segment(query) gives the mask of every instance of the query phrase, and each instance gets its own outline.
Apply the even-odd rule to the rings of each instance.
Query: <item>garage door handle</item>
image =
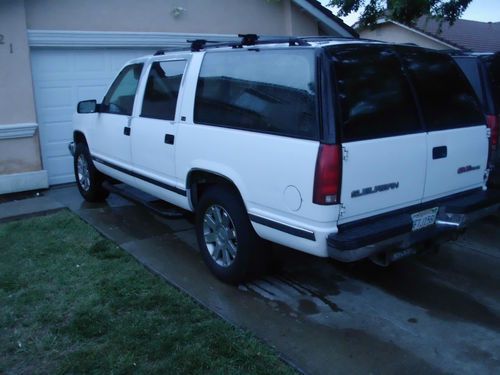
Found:
[[[124,127],[123,133],[125,134],[123,135],[130,136],[130,134],[131,128],[129,127]]]
[[[447,156],[447,146],[439,146],[433,148],[433,159],[439,159],[446,158]]]
[[[168,144],[173,145],[174,143],[174,135],[170,134],[166,134],[164,140],[165,143]]]

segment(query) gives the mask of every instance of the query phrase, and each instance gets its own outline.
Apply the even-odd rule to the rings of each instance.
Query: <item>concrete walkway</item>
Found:
[[[274,273],[238,287],[231,287],[219,282],[209,273],[197,251],[192,219],[167,220],[157,217],[145,209],[112,194],[104,204],[93,204],[83,201],[75,187],[52,188],[44,197],[67,207],[134,256],[144,265],[228,321],[253,333],[278,350],[284,358],[306,373],[315,374],[413,374],[458,373],[463,374],[500,373],[500,299],[498,294],[500,257],[500,219],[496,217],[487,220],[471,230],[463,240],[449,245],[438,255],[409,259],[384,270],[367,263],[345,265],[279,248],[282,267]]]
[[[39,196],[37,197],[18,200],[14,200],[0,204],[0,222],[15,220],[33,216],[48,214],[65,208],[65,206],[59,202],[51,198],[44,196]]]

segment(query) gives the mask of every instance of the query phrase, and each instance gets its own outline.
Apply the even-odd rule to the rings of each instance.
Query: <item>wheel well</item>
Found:
[[[80,143],[87,144],[87,142],[84,134],[83,133],[79,131],[75,131],[73,135],[73,139],[75,143],[76,144]]]
[[[187,185],[191,192],[190,197],[193,208],[196,208],[200,198],[208,187],[219,184],[229,185],[241,198],[241,195],[236,185],[228,178],[224,176],[211,172],[200,170],[194,170],[189,173],[187,181]]]

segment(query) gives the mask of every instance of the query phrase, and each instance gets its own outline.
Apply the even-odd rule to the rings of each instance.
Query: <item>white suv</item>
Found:
[[[266,256],[263,239],[319,256],[348,262],[368,257],[383,265],[413,252],[420,245],[436,244],[453,237],[473,220],[498,211],[499,196],[486,190],[489,141],[490,132],[473,91],[463,74],[448,55],[420,48],[349,39],[295,38],[287,40],[260,40],[254,35],[246,35],[240,43],[211,45],[204,41],[194,41],[190,51],[163,52],[130,61],[121,71],[99,105],[95,100],[80,102],[74,120],[74,142],[69,146],[74,155],[77,184],[83,197],[91,201],[105,199],[108,193],[101,184],[107,179],[127,184],[196,214],[197,237],[204,260],[215,275],[226,282],[235,283],[245,279]]]

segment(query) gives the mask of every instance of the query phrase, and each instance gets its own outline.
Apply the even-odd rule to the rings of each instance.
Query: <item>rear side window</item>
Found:
[[[401,54],[414,84],[422,110],[424,120],[429,131],[472,126],[486,123],[481,108],[471,86],[462,72],[449,55],[424,50],[410,49],[401,49]]]
[[[149,74],[146,86],[143,103],[141,116],[151,118],[167,120],[174,120],[177,100],[186,62],[185,60],[176,61],[156,62],[152,64]]]
[[[483,94],[483,87],[479,69],[478,63],[476,58],[464,57],[458,57],[454,58],[456,62],[464,73],[472,86],[476,95],[481,102],[483,108],[487,108]]]
[[[144,64],[133,64],[125,67],[119,74],[111,86],[103,101],[101,108],[101,112],[125,115],[130,116],[132,113],[135,95],[142,70]]]
[[[490,80],[491,90],[492,88],[493,99],[495,106],[495,110],[498,115],[500,112],[500,53],[496,53],[496,54],[486,59],[486,64]]]
[[[315,139],[319,138],[319,128],[316,112],[315,55],[313,50],[299,50],[291,49],[286,51],[282,50],[251,50],[207,53],[203,61],[196,92],[194,119],[195,123],[221,126],[302,138]]]
[[[341,111],[342,135],[343,141],[354,141],[393,136],[418,132],[422,131],[419,121],[416,107],[408,81],[402,71],[400,62],[395,52],[385,47],[363,45],[365,46],[345,46],[328,50],[332,56],[336,89]]]

